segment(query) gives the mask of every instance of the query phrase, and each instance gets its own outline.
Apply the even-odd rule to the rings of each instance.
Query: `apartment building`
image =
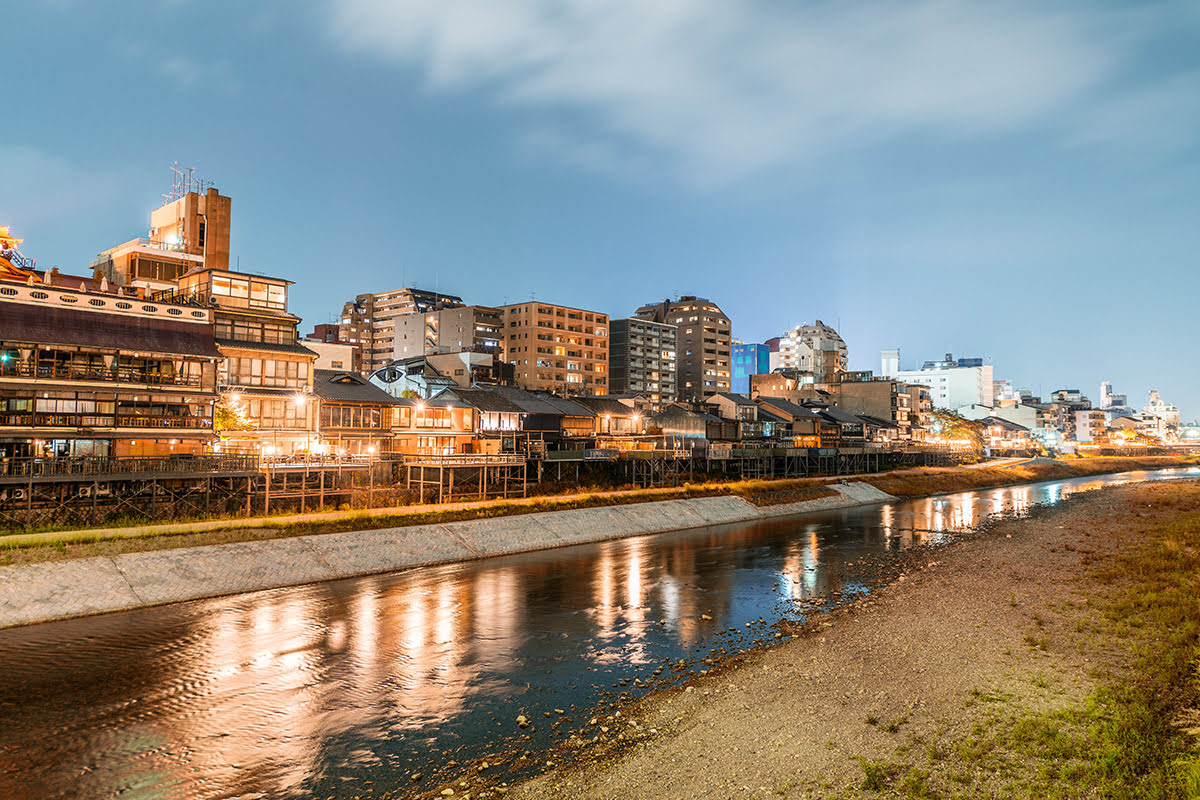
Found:
[[[677,325],[637,318],[623,318],[610,321],[610,391],[614,394],[643,394],[654,411],[676,400],[677,394]]]
[[[836,382],[838,374],[848,369],[848,348],[838,332],[818,319],[812,324],[800,324],[777,338],[777,349],[771,350],[770,371],[777,369],[790,369],[811,376],[815,384],[831,384]]]
[[[564,395],[604,395],[610,393],[609,372],[609,317],[604,313],[558,305],[530,301],[525,303],[508,305],[497,309],[503,312],[503,360],[513,366],[516,386],[531,391],[549,391]]]
[[[392,318],[393,353],[392,359],[397,361],[434,354],[453,353],[482,353],[500,356],[501,344],[504,315],[499,308],[474,305],[468,306],[456,305],[400,315]]]
[[[681,296],[677,301],[665,300],[659,303],[641,306],[634,316],[656,322],[674,324],[677,329],[676,363],[677,373],[677,400],[699,403],[708,396],[718,392],[729,392],[731,387],[731,332],[730,321],[717,304],[710,300],[694,296]]]
[[[410,287],[387,292],[362,294],[344,305],[339,322],[339,340],[353,345],[359,350],[358,369],[361,374],[368,375],[394,359],[397,347],[395,327],[396,320],[412,314],[422,314],[438,309],[464,306],[462,299],[456,296]]]

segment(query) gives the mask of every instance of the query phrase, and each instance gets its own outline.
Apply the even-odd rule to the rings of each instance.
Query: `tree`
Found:
[[[420,399],[419,394],[415,390],[407,389],[402,391],[400,397],[404,399]]]
[[[222,398],[216,405],[214,411],[214,427],[215,431],[232,430],[247,430],[257,427],[255,422],[250,416],[244,404],[240,402],[236,402],[230,398]]]
[[[983,450],[985,445],[984,426],[981,422],[964,418],[961,414],[948,409],[940,409],[931,412],[929,419],[930,427],[939,438],[947,440],[967,442],[972,449],[978,452]]]

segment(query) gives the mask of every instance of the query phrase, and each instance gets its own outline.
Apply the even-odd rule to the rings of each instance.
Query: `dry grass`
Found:
[[[127,530],[50,532],[33,537],[20,534],[0,538],[0,566],[118,555],[123,553],[242,542],[351,531],[403,527],[556,511],[715,496],[739,496],[757,505],[771,505],[804,501],[838,494],[835,490],[822,485],[824,479],[790,479],[774,481],[742,481],[723,483],[686,484],[678,488],[578,494],[567,497],[492,502],[467,508],[412,511],[397,509],[395,513],[351,514],[327,520],[273,522],[267,517],[259,526],[222,528],[201,531],[173,530],[168,526],[148,526],[143,532],[133,527]]]
[[[1039,460],[999,467],[963,468],[921,468],[862,479],[881,490],[898,497],[915,497],[1017,484],[1136,470],[1191,466],[1196,463],[1195,458],[1178,456],[1157,456],[1136,458],[1096,457],[1063,461]]]

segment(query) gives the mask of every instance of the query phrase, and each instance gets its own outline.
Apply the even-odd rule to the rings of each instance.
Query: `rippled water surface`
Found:
[[[612,686],[637,675],[646,680],[664,659],[693,658],[717,647],[743,647],[771,632],[744,623],[803,617],[820,597],[832,601],[870,591],[879,560],[914,544],[938,544],[992,515],[1024,513],[1034,506],[1054,504],[1073,493],[1126,481],[1196,477],[1197,471],[1167,470],[1044,483],[834,511],[753,524],[731,525],[252,594],[0,631],[0,798],[326,798],[377,797],[445,758],[469,759],[499,749],[519,713],[536,723],[525,748],[544,749],[560,735],[543,712],[588,708],[618,692],[639,693],[635,684]]]

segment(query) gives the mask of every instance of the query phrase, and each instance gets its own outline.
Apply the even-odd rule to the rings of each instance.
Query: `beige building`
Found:
[[[502,311],[497,308],[474,305],[438,308],[421,313],[411,313],[393,317],[393,360],[399,360],[434,354],[472,352],[499,356],[504,318]]]
[[[423,314],[441,308],[462,307],[463,301],[456,296],[409,287],[386,292],[359,295],[352,301],[345,304],[339,322],[339,341],[354,345],[360,353],[359,370],[365,376],[396,359],[396,320],[414,314]]]
[[[530,301],[499,308],[503,313],[503,359],[513,367],[516,386],[531,391],[544,390],[566,395],[604,395],[609,393],[609,315],[593,311]]]
[[[230,221],[231,199],[212,187],[203,195],[196,192],[187,192],[151,212],[149,237],[134,239],[100,253],[90,266],[96,279],[104,279],[119,286],[139,286],[151,291],[166,291],[174,288],[175,282],[185,273],[205,266],[226,270],[229,266]]]
[[[636,317],[675,325],[677,329],[676,360],[677,399],[681,401],[698,402],[715,393],[731,391],[731,333],[730,320],[713,301],[693,296],[682,296],[676,301],[667,300],[638,308]]]

